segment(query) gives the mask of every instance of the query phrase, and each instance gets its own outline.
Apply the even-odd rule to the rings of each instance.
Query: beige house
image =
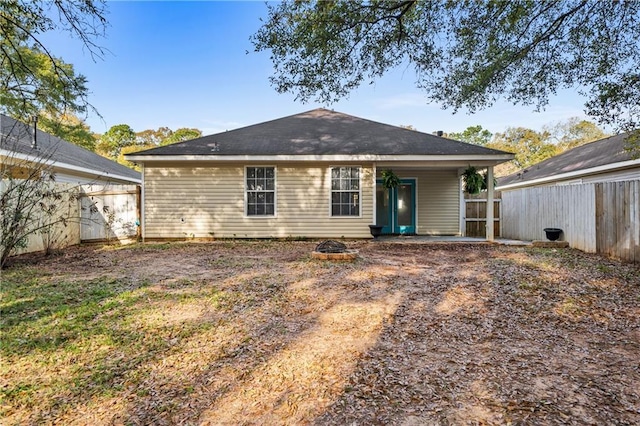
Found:
[[[292,116],[129,155],[128,159],[142,165],[143,174],[143,202],[142,235],[146,239],[207,238],[268,238],[272,237],[359,238],[371,237],[369,225],[378,224],[386,234],[461,235],[461,173],[470,165],[491,171],[494,165],[513,159],[512,154],[372,121],[324,109],[317,109]],[[383,170],[392,170],[402,181],[395,189],[383,188],[381,179]]]

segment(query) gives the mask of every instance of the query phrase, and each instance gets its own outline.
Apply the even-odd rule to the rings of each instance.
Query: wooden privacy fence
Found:
[[[564,231],[561,239],[569,242],[570,246],[587,252],[596,252],[640,263],[640,181],[633,181],[527,188],[502,192],[502,237],[524,240],[546,240],[543,229],[549,227],[560,228]]]
[[[55,216],[65,216],[66,222],[53,225],[46,233],[39,231],[28,236],[24,247],[17,248],[13,254],[20,254],[46,250],[48,244],[52,248],[57,249],[78,244],[82,242],[120,240],[136,238],[139,227],[137,223],[140,213],[140,187],[135,185],[113,185],[109,184],[77,185],[55,182],[54,189],[64,194]],[[36,213],[33,223],[40,224],[41,216],[43,221],[50,220],[40,213]],[[67,198],[74,201],[66,202]],[[5,183],[0,182],[0,186]]]
[[[487,205],[486,194],[475,195],[465,194],[464,205],[465,236],[482,238],[486,238],[486,207]],[[501,226],[500,217],[501,219],[501,206],[500,193],[496,192],[494,199],[494,239],[501,236],[500,230]]]
[[[640,180],[623,182],[601,183],[595,184],[596,241],[596,252],[640,263]]]
[[[22,246],[14,248],[11,255],[15,255],[34,252],[59,249],[80,243],[79,206],[76,197],[78,187],[71,184],[54,182],[47,189],[57,192],[61,197],[56,203],[57,204],[51,215],[44,214],[43,210],[37,206],[32,213],[32,219],[29,221],[33,227],[31,230],[31,234],[27,236]],[[0,182],[0,188],[6,183]],[[53,225],[45,226],[53,221]],[[40,231],[32,231],[41,227]],[[66,220],[60,221],[61,217]]]
[[[80,231],[80,238],[82,242],[121,240],[136,238],[139,231],[140,205],[140,187],[135,185],[113,185],[103,188],[88,185],[83,187],[84,191],[80,199],[81,212]]]

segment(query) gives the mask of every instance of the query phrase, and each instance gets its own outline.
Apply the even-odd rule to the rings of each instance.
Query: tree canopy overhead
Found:
[[[137,144],[136,143],[136,134],[130,126],[126,124],[121,124],[113,126],[101,136],[96,148],[98,153],[108,158],[115,159],[120,155],[121,150],[125,147]]]
[[[494,168],[495,176],[504,176],[533,165],[568,150],[584,144],[605,138],[610,136],[592,122],[573,117],[566,120],[545,125],[541,131],[520,127],[508,127],[504,132],[492,134],[489,130],[485,129],[480,125],[470,126],[460,133],[450,133],[445,137],[465,142],[514,153],[516,157],[511,161],[499,165]]]
[[[314,100],[331,103],[347,95],[361,84],[371,82],[399,65],[413,67],[417,86],[425,91],[428,101],[438,102],[443,108],[466,108],[471,112],[492,106],[500,97],[514,103],[544,108],[559,89],[574,88],[587,97],[586,112],[603,124],[610,124],[626,130],[639,126],[640,117],[640,1],[557,0],[540,1],[518,0],[502,1],[472,0],[463,2],[443,0],[423,1],[374,1],[356,2],[351,0],[309,1],[289,0],[269,5],[268,19],[251,39],[257,51],[270,51],[275,70],[271,82],[279,92],[292,92],[302,101]]]
[[[480,125],[466,127],[465,131],[449,133],[447,137],[451,139],[457,140],[478,145],[485,146],[490,142],[493,135],[489,130],[485,129]]]
[[[60,30],[69,32],[72,37],[78,38],[92,55],[102,55],[102,50],[96,43],[96,38],[103,34],[106,24],[104,0],[2,0],[0,7],[0,110],[20,120],[26,120],[32,115],[44,113],[53,116],[75,113],[84,113],[90,105],[87,99],[88,93],[85,77],[75,73],[72,65],[66,63],[56,56],[43,42],[42,35],[49,31]]]
[[[92,133],[89,126],[78,117],[72,114],[41,113],[38,122],[38,127],[45,132],[55,135],[68,142],[75,144],[91,151],[95,151],[97,135]]]

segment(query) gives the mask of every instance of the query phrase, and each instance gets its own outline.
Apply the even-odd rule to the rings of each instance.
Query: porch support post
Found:
[[[486,241],[494,241],[494,187],[493,166],[489,166],[487,169],[487,193],[486,216]]]
[[[138,207],[140,210],[140,216],[138,216],[141,240],[144,244],[146,235],[146,220],[145,216],[146,204],[145,197],[146,193],[145,188],[145,165],[143,161],[141,164],[141,174],[142,180],[140,192],[140,204]]]
[[[375,162],[372,165],[373,182],[372,184],[373,188],[372,195],[373,199],[372,202],[373,207],[372,222],[373,225],[377,225],[377,192],[376,194],[377,188],[377,166]]]

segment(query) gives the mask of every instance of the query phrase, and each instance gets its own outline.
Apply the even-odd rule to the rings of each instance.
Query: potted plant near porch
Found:
[[[381,177],[382,175],[382,186],[390,190],[399,186],[401,182],[399,177],[390,169],[382,170]],[[374,225],[369,225],[370,230],[372,237],[376,238],[381,235],[384,225],[372,224]]]
[[[554,241],[558,240],[563,230],[559,228],[544,228],[544,233],[545,231],[546,236],[550,241]]]
[[[374,239],[378,237],[382,234],[382,231],[383,225],[375,225],[371,224],[373,225],[369,225],[371,235],[375,238]]]

